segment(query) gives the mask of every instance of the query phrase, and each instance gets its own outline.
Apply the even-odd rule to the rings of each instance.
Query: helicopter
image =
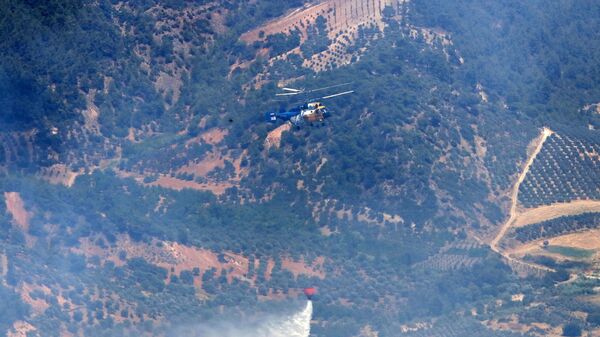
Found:
[[[287,111],[273,112],[265,112],[265,121],[272,123],[276,123],[280,120],[288,122],[297,127],[300,127],[308,123],[323,122],[330,114],[326,107],[319,101],[321,100],[328,99],[353,93],[355,90],[349,90],[340,92],[316,98],[305,100],[305,103]],[[276,96],[292,96],[303,95],[351,84],[350,82],[310,90],[300,89],[296,89],[287,87],[281,88],[284,92],[276,94]]]

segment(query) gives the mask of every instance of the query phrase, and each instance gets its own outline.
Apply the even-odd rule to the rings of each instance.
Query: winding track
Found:
[[[548,271],[553,271],[553,269],[525,262],[514,258],[499,248],[499,243],[516,220],[519,214],[517,210],[518,196],[519,187],[525,178],[535,158],[542,148],[543,145],[547,138],[554,133],[553,131],[545,127],[544,127],[541,134],[538,138],[536,147],[529,157],[514,186],[511,195],[511,200],[510,217],[502,226],[495,238],[490,242],[490,248],[495,252],[501,255],[511,262],[528,266],[537,269]]]

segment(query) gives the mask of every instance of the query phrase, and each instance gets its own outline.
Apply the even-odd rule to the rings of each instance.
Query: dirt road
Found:
[[[511,205],[509,218],[502,226],[495,238],[490,242],[490,248],[507,259],[510,263],[522,265],[536,269],[547,271],[554,271],[553,269],[534,264],[528,263],[514,258],[499,248],[499,243],[516,220],[519,215],[517,207],[518,203],[518,194],[519,188],[526,176],[535,158],[540,151],[545,141],[554,132],[547,128],[543,128],[541,135],[534,140],[535,148],[530,155],[517,180],[513,187],[511,195]]]
[[[537,141],[536,147],[529,157],[513,188],[511,195],[511,200],[510,217],[502,226],[498,234],[492,241],[490,245],[492,250],[503,255],[498,247],[498,244],[510,228],[517,217],[518,213],[517,209],[518,199],[518,193],[520,185],[525,178],[535,158],[540,151],[545,141],[545,140],[554,132],[547,128],[543,128],[541,135],[536,139]]]

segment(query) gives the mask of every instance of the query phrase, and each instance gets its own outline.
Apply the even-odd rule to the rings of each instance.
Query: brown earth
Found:
[[[272,272],[275,266],[275,261],[272,259],[268,259],[267,262],[267,266],[265,269],[265,275],[264,275],[266,280],[270,280],[271,278]]]
[[[305,57],[302,66],[318,72],[326,70],[330,68],[350,64],[352,60],[360,58],[365,48],[351,51],[348,46],[353,45],[359,34],[359,28],[373,26],[382,31],[385,25],[382,13],[386,6],[392,6],[397,13],[401,12],[400,7],[407,1],[381,0],[324,0],[296,9],[284,16],[273,20],[261,26],[243,34],[240,39],[249,44],[266,39],[267,36],[279,33],[288,34],[293,31],[299,31],[301,44],[305,42],[307,37],[307,27],[314,24],[318,16],[323,16],[327,21],[328,37],[331,42],[327,49],[309,58]],[[302,56],[301,48],[296,48],[283,54],[272,57],[269,61],[270,65],[279,60],[285,61],[291,53]],[[255,87],[261,86],[268,74],[260,74],[255,79]],[[420,29],[416,29],[416,35],[427,37]],[[236,63],[232,68],[238,67],[243,68],[248,65]],[[431,31],[432,39],[437,39],[437,33]]]
[[[240,180],[248,173],[246,169],[241,167],[241,162],[246,154],[246,150],[237,158],[232,158],[221,149],[219,150],[215,149],[200,160],[192,160],[174,172],[179,173],[191,174],[195,177],[205,177],[212,171],[219,168],[224,168],[226,160],[231,162],[235,170],[235,176],[225,181],[212,181],[208,179],[201,183],[194,181],[183,180],[162,173],[157,180],[148,185],[159,186],[172,189],[179,190],[186,188],[209,191],[217,195],[222,195],[227,189],[238,185]],[[216,146],[221,143],[228,134],[228,130],[217,128],[213,128],[196,137],[191,139],[186,142],[186,148],[195,142],[201,141]],[[143,177],[139,177],[138,181],[143,181]]]
[[[126,261],[119,259],[119,253],[122,251],[126,253],[127,259],[136,258],[142,258],[149,263],[162,267],[168,270],[169,274],[179,276],[182,270],[193,270],[196,266],[203,272],[211,268],[215,268],[218,276],[223,268],[228,271],[228,280],[230,283],[233,278],[239,278],[245,275],[248,269],[248,262],[247,258],[228,252],[224,253],[225,263],[219,262],[218,255],[212,251],[195,247],[187,246],[172,242],[158,241],[156,240],[149,244],[134,241],[125,235],[120,235],[117,240],[114,247],[106,248],[101,248],[87,238],[80,240],[80,247],[72,249],[74,252],[83,254],[87,257],[96,256],[100,257],[102,261],[111,261],[117,266],[124,266]],[[195,284],[201,287],[201,277],[195,277]]]
[[[382,12],[385,6],[392,6],[397,12],[400,1],[386,0],[327,0],[316,4],[308,4],[304,7],[292,11],[284,17],[276,19],[260,27],[254,29],[243,34],[240,39],[247,43],[253,43],[254,41],[263,40],[259,36],[261,31],[264,32],[264,36],[280,33],[285,33],[297,28],[304,32],[303,25],[305,26],[307,21],[313,23],[316,18],[320,15],[327,19],[330,37],[334,37],[340,30],[358,26],[362,24],[372,23],[380,25],[383,25],[382,16]]]
[[[233,158],[228,151],[222,147],[217,147],[228,134],[228,130],[217,128],[213,128],[206,131],[201,134],[186,141],[185,146],[187,149],[196,143],[206,143],[215,146],[212,151],[204,155],[202,159],[194,159],[173,171],[174,175],[182,173],[192,175],[196,178],[206,178],[201,181],[180,179],[170,173],[161,173],[151,172],[139,173],[128,171],[117,170],[113,162],[112,166],[118,176],[125,178],[132,178],[141,184],[152,186],[157,186],[177,190],[181,190],[186,188],[204,191],[209,191],[216,195],[223,195],[227,189],[234,186],[238,186],[240,181],[248,172],[247,168],[242,168],[241,163],[247,152],[245,150],[238,158]],[[223,169],[227,160],[233,165],[235,171],[235,175],[227,180],[221,181],[214,181],[206,176],[215,169]],[[157,175],[157,179],[148,183],[144,182],[145,177]],[[203,118],[200,122],[201,126],[207,121]],[[184,129],[183,134],[187,133]]]
[[[34,300],[31,296],[30,293],[35,290],[41,290],[45,294],[50,294],[50,289],[44,286],[40,286],[27,283],[22,283],[18,286],[17,291],[20,295],[21,299],[26,303],[30,305],[32,310],[32,314],[35,316],[45,313],[43,312],[51,305],[43,299],[38,298]]]
[[[517,260],[498,246],[500,242],[512,226],[519,214],[517,206],[518,204],[518,195],[519,187],[525,178],[535,158],[540,151],[545,141],[553,132],[553,131],[547,128],[543,128],[539,136],[531,142],[528,148],[528,158],[524,166],[512,188],[511,199],[510,218],[501,226],[500,230],[490,244],[491,249],[505,257],[512,266],[514,264],[542,270],[549,271],[552,269],[519,260]]]
[[[525,254],[544,255],[563,260],[567,258],[557,253],[552,253],[542,248],[542,243],[547,240],[550,244],[585,249],[600,249],[599,230],[589,230],[582,232],[563,235],[552,238],[539,240],[524,244],[514,241],[509,244],[513,247],[501,248],[499,244],[509,230],[513,227],[521,227],[564,216],[581,214],[587,212],[600,212],[600,200],[580,200],[564,203],[559,203],[526,209],[518,206],[518,194],[519,186],[523,182],[534,159],[541,149],[547,137],[554,133],[545,127],[540,136],[533,141],[528,148],[529,157],[513,188],[511,196],[510,218],[504,223],[499,232],[490,244],[491,248],[505,257],[514,268],[524,267],[542,270],[551,270],[547,268],[520,260]]]
[[[240,38],[243,41],[249,44],[263,39],[260,38],[260,32],[264,32],[264,37],[283,32],[287,32],[297,26],[300,27],[300,22],[307,17],[318,16],[316,13],[320,13],[323,9],[327,7],[327,2],[324,3],[313,5],[308,4],[303,7],[294,10],[282,18],[278,18],[262,26],[249,31],[242,34]]]
[[[84,118],[84,128],[90,132],[98,134],[100,133],[100,125],[98,119],[100,114],[99,109],[94,103],[95,99],[96,91],[95,89],[91,89],[86,96],[86,109],[82,111]]]
[[[279,126],[273,130],[269,132],[265,140],[265,148],[269,149],[271,147],[279,148],[280,147],[281,137],[283,133],[284,132],[288,131],[292,128],[290,123],[286,123]]]
[[[17,321],[13,323],[11,330],[8,331],[7,336],[8,337],[26,337],[30,331],[31,332],[38,330],[34,327],[34,326],[27,322],[23,321]]]
[[[588,212],[600,212],[600,200],[577,200],[571,202],[554,204],[530,209],[523,209],[514,220],[512,227],[520,227],[564,216],[576,215]]]
[[[194,161],[190,162],[177,170],[176,173],[182,173],[193,174],[198,177],[203,177],[213,170],[217,168],[225,168],[225,159],[218,153],[210,152],[201,160],[197,162]]]
[[[282,269],[285,269],[291,272],[296,279],[299,275],[303,275],[317,277],[321,279],[325,279],[325,273],[323,267],[325,261],[325,257],[318,257],[311,265],[307,265],[303,259],[299,261],[295,261],[289,258],[282,259]]]
[[[248,260],[241,256],[228,252],[224,253],[224,263],[220,262],[217,254],[208,250],[187,246],[172,242],[154,241],[150,244],[134,242],[128,236],[120,235],[114,247],[106,249],[99,247],[87,239],[82,239],[79,247],[72,250],[77,253],[83,253],[86,257],[97,256],[103,261],[111,261],[117,266],[123,266],[126,262],[119,258],[119,252],[126,252],[127,259],[134,258],[143,258],[147,262],[166,269],[168,273],[165,283],[169,284],[171,275],[180,276],[181,272],[185,270],[191,271],[195,268],[200,268],[200,275],[194,277],[194,285],[197,290],[197,294],[200,299],[206,299],[208,295],[202,291],[202,273],[209,269],[214,268],[218,277],[222,270],[227,270],[227,281],[231,283],[234,278],[244,279],[248,269]]]
[[[20,196],[19,192],[4,192],[5,201],[7,210],[11,215],[15,224],[25,233],[29,232],[28,231],[29,225],[29,220],[31,216],[25,208],[24,203]]]
[[[207,269],[214,268],[218,277],[223,269],[227,272],[227,279],[229,283],[236,279],[241,279],[255,284],[253,280],[246,278],[248,272],[249,262],[248,258],[231,252],[223,252],[221,262],[217,253],[209,250],[196,247],[183,245],[175,242],[153,240],[150,244],[133,241],[126,235],[119,235],[113,247],[101,248],[88,238],[81,239],[79,247],[71,249],[75,253],[83,254],[87,257],[98,256],[103,261],[111,261],[117,266],[123,266],[126,262],[119,258],[119,252],[126,252],[126,259],[137,258],[142,258],[150,263],[168,270],[167,284],[171,275],[179,276],[183,270],[201,269],[201,274],[194,277],[194,285],[200,290],[202,286],[201,276]],[[303,260],[298,261],[288,258],[282,258],[282,268],[291,272],[295,277],[302,275],[324,278],[326,274],[323,270],[324,258],[319,256],[311,265],[307,265]],[[269,259],[264,277],[269,280],[274,264],[273,259]],[[259,260],[255,260],[255,269],[258,268]]]
[[[234,186],[232,183],[227,182],[213,183],[215,182],[198,183],[194,181],[189,181],[180,179],[166,175],[161,174],[156,181],[144,185],[153,186],[158,186],[179,191],[186,188],[203,191],[209,191],[216,195],[220,195],[224,194],[227,188]],[[132,178],[143,185],[144,175],[123,171],[117,171],[118,176],[126,178]]]
[[[509,331],[524,333],[530,333],[535,336],[546,337],[557,337],[562,335],[562,330],[560,326],[554,327],[548,324],[544,323],[534,322],[530,324],[520,323],[516,315],[512,315],[508,321],[500,321],[496,319],[487,321],[483,321],[485,325],[494,330]],[[530,331],[534,329],[539,329],[543,331],[543,335],[533,331]]]
[[[158,186],[179,191],[185,188],[203,191],[209,191],[216,195],[221,195],[225,193],[227,189],[238,185],[240,180],[248,173],[247,169],[241,167],[241,163],[244,153],[241,157],[232,161],[235,172],[235,176],[229,180],[223,181],[214,181],[208,180],[201,182],[180,179],[166,174],[159,174],[157,179],[149,183],[144,183],[144,178],[149,174],[142,174],[126,171],[115,170],[118,176],[125,178],[132,178],[137,182],[149,186]],[[178,173],[183,173],[192,174],[196,177],[203,177],[214,169],[224,167],[224,163],[227,158],[211,153],[205,159],[199,162],[190,162],[176,171]]]
[[[83,170],[76,172],[71,171],[66,165],[62,164],[55,164],[46,168],[42,168],[40,174],[41,178],[47,181],[52,184],[61,184],[68,187],[72,186],[78,176],[83,173]]]
[[[574,247],[584,249],[600,249],[600,229],[595,229],[587,231],[578,233],[574,233],[561,236],[549,239],[549,243],[553,245],[566,246]]]
[[[228,135],[229,131],[225,129],[215,128],[213,128],[201,134],[200,137],[203,141],[207,143],[212,145],[216,145],[222,142],[223,139]]]
[[[217,128],[213,128],[206,131],[195,137],[188,139],[185,143],[185,148],[188,148],[195,143],[204,142],[211,145],[218,145],[228,134],[228,130]],[[198,128],[205,128],[207,117],[203,117],[198,124]],[[188,134],[188,130],[182,130],[177,134],[184,135]]]
[[[542,239],[515,246],[505,251],[512,256],[521,258],[527,254],[532,255],[543,255],[552,257],[558,260],[563,260],[567,259],[572,260],[576,258],[570,257],[566,257],[557,253],[553,253],[543,249],[543,245],[544,241],[548,241],[549,245],[569,247],[590,250],[597,250],[596,254],[589,258],[584,258],[584,260],[598,260],[600,248],[600,229],[594,229],[581,232],[568,234],[546,239]]]

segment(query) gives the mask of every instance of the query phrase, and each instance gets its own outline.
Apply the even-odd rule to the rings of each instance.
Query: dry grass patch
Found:
[[[520,227],[545,221],[564,216],[570,216],[585,213],[600,212],[600,200],[577,200],[566,203],[559,203],[546,206],[543,206],[531,209],[522,209],[520,213],[517,216],[513,224],[513,227]]]
[[[551,257],[560,260],[582,260],[593,261],[598,260],[600,248],[600,228],[587,231],[563,235],[547,239],[542,239],[515,246],[515,247],[506,251],[512,256],[521,257],[528,255],[542,255]],[[547,247],[543,247],[546,240],[548,243]]]

